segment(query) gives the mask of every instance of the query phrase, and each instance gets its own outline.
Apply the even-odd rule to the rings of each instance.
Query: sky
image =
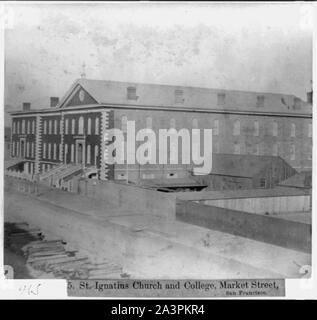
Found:
[[[204,87],[213,88],[294,94],[305,100],[307,91],[311,90],[312,70],[312,13],[310,4],[288,3],[271,4],[247,3],[243,4],[197,3],[142,3],[97,3],[77,3],[7,4],[5,8],[5,111],[21,109],[22,102],[31,102],[33,108],[44,108],[49,106],[49,96],[62,97],[76,79],[80,78],[84,62],[86,78],[97,79]]]

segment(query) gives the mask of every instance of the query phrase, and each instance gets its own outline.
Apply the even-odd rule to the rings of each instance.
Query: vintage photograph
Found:
[[[312,107],[313,101],[312,46],[312,3],[197,3],[191,2],[169,3],[7,3],[5,7],[4,59],[5,63],[4,99],[4,183],[4,264],[14,279],[211,279],[300,279],[312,266]]]

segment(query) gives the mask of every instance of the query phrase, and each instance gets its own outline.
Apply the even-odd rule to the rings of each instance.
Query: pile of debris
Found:
[[[88,257],[79,255],[77,251],[67,248],[67,243],[61,240],[48,240],[39,229],[30,228],[28,224],[24,223],[5,223],[5,246],[9,248],[15,252],[24,256],[26,263],[36,270],[41,270],[41,271],[53,274],[55,278],[70,279],[108,279],[119,278],[125,276],[121,267],[113,263],[102,261],[97,263],[93,263],[89,261]]]

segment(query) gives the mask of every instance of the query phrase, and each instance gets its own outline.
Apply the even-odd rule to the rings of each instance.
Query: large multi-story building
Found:
[[[24,162],[24,170],[28,173],[41,173],[61,164],[78,164],[91,169],[95,168],[100,179],[127,179],[134,181],[139,179],[178,178],[187,176],[193,165],[173,164],[120,164],[108,165],[104,160],[103,156],[111,142],[104,139],[105,130],[112,128],[119,128],[126,132],[127,120],[135,120],[136,129],[151,128],[155,133],[160,129],[200,128],[213,129],[212,153],[245,154],[279,156],[299,171],[312,169],[312,94],[308,94],[309,98],[306,102],[293,95],[236,91],[162,85],[129,83],[97,80],[78,79],[59,102],[57,98],[51,98],[51,108],[32,109],[29,103],[23,104],[23,110],[12,112],[12,125],[11,156],[20,159]]]

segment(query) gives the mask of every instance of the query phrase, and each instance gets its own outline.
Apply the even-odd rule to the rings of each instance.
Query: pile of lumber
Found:
[[[69,249],[66,242],[58,239],[50,240],[46,239],[40,230],[31,228],[25,223],[15,224],[5,224],[5,237],[6,245],[17,253],[22,254],[26,261],[26,263],[36,270],[40,270],[44,272],[53,274],[55,278],[70,279],[107,279],[120,278],[122,273],[122,268],[116,264],[112,263],[108,261],[90,262],[87,256],[79,255],[76,250]]]

